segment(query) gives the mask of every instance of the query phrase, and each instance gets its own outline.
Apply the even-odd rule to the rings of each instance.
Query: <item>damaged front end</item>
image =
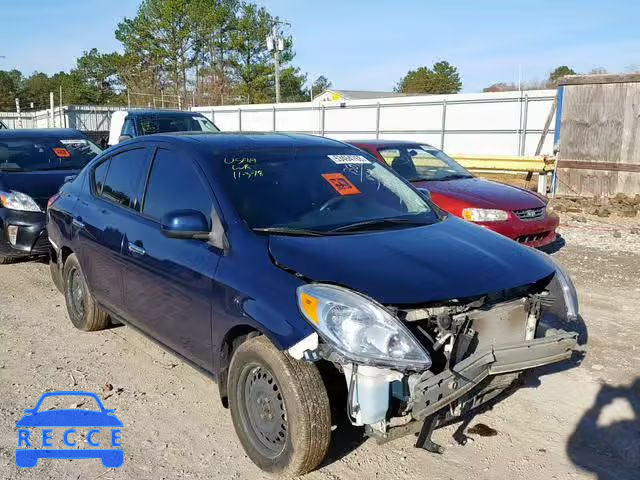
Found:
[[[324,360],[330,362],[343,373],[348,389],[347,412],[353,425],[364,426],[367,434],[384,442],[423,428],[416,445],[438,453],[442,450],[430,440],[432,430],[439,422],[457,417],[495,397],[515,382],[524,370],[569,359],[577,344],[578,332],[548,328],[546,321],[550,316],[565,323],[578,319],[576,291],[567,274],[558,266],[555,273],[533,284],[472,298],[451,300],[419,306],[381,305],[369,298],[344,288],[325,284],[307,284],[298,289],[299,310],[318,331],[288,350],[293,357],[310,361]]]

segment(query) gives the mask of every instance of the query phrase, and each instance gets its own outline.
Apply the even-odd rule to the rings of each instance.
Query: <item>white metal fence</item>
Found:
[[[397,97],[372,100],[360,100],[324,103],[269,104],[208,107],[196,107],[192,109],[208,116],[222,131],[280,131],[317,134],[338,139],[402,139],[426,142],[450,152],[497,155],[530,155],[534,154],[548,116],[554,104],[555,90],[537,90],[537,91]],[[545,139],[541,153],[553,153],[553,128]]]
[[[359,100],[324,103],[294,103],[204,107],[192,108],[208,116],[223,131],[278,131],[317,134],[339,139],[402,139],[426,142],[452,153],[499,155],[530,155],[534,153],[555,98],[556,90],[397,97],[372,100]],[[52,118],[50,110],[18,113],[0,113],[0,119],[10,128],[36,128],[59,127],[75,128],[86,131],[108,131],[111,114],[119,107],[91,106],[66,106],[61,109],[56,108]],[[542,153],[552,153],[554,132],[552,128],[544,141]],[[551,126],[556,125],[552,118]]]

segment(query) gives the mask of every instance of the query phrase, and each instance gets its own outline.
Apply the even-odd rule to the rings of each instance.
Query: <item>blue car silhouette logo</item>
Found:
[[[18,432],[18,447],[15,452],[15,462],[18,467],[25,468],[36,467],[39,458],[64,459],[77,459],[100,458],[103,465],[108,468],[116,468],[121,467],[124,461],[124,454],[120,443],[122,422],[114,415],[114,410],[105,408],[97,395],[90,392],[65,391],[43,393],[33,409],[25,409],[26,414],[17,422]],[[46,397],[73,396],[89,397],[95,401],[99,407],[100,411],[75,408],[38,411]],[[76,428],[91,428],[86,435],[87,444],[93,448],[72,448],[76,446],[75,438]],[[65,427],[62,439],[64,445],[71,448],[66,449],[48,448],[53,446],[53,428]],[[32,427],[41,428],[41,437],[34,435],[35,432],[27,429]],[[103,444],[107,443],[104,437],[105,430],[108,434],[108,443],[111,448],[106,449]],[[37,446],[41,439],[41,449]]]

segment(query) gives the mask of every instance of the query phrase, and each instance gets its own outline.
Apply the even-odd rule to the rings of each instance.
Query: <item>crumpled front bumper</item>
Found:
[[[475,388],[488,376],[520,371],[561,361],[569,358],[576,347],[578,333],[560,331],[555,335],[516,344],[496,346],[491,349],[476,353],[455,365],[452,369],[447,370],[437,375],[418,381],[412,390],[412,417],[417,420],[423,420],[450,404]]]

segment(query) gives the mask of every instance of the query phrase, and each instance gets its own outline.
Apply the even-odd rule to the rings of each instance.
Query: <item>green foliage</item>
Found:
[[[399,82],[395,89],[396,92],[410,94],[419,94],[423,93],[430,94],[444,94],[457,93],[461,90],[462,85],[457,68],[445,61],[441,61],[434,64],[432,68],[426,67],[421,67],[415,70],[410,70]]]
[[[49,108],[49,92],[54,91],[57,105],[59,88],[63,89],[64,104],[126,104],[130,99],[133,105],[160,105],[160,98],[166,100],[165,106],[189,105],[193,101],[209,104],[236,102],[273,102],[275,98],[275,71],[273,55],[267,50],[266,38],[278,20],[264,7],[244,0],[142,0],[134,18],[124,18],[116,25],[115,36],[122,45],[123,53],[104,53],[94,48],[84,52],[77,60],[75,69],[50,76],[37,72],[24,79],[19,71],[0,72],[0,110],[14,110],[16,97],[20,98],[23,108],[28,109],[31,101],[36,109]],[[284,102],[308,101],[307,76],[291,63],[294,56],[291,37],[285,37],[285,49],[280,54],[281,97]],[[321,75],[312,87],[318,92],[331,84]]]
[[[313,83],[311,87],[311,93],[313,97],[319,95],[326,90],[332,87],[332,83],[330,82],[328,78],[323,75],[319,75]]]
[[[281,94],[281,100],[284,102],[305,102],[310,100],[309,95],[305,87],[307,80],[307,75],[300,72],[300,69],[295,67],[290,66],[282,70],[280,74]]]
[[[565,65],[563,65],[556,68],[549,74],[549,78],[547,83],[549,87],[553,87],[557,86],[559,79],[564,76],[569,75],[576,75],[577,73],[572,69]]]
[[[0,71],[0,111],[7,111],[15,109],[15,100],[19,95],[22,82],[22,73],[16,70],[9,71]]]

